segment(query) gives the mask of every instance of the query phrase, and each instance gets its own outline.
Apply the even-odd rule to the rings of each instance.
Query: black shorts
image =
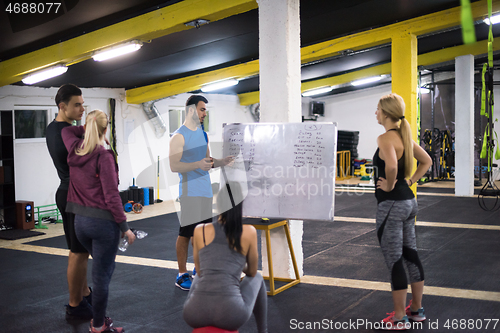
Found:
[[[212,198],[202,197],[197,197],[181,196],[180,200],[181,212],[181,226],[179,230],[179,236],[181,236],[189,238],[193,236],[194,230],[197,225],[201,223],[208,223],[212,222]]]
[[[74,253],[88,253],[84,246],[78,241],[75,231],[75,224],[74,226],[75,215],[72,213],[66,212],[67,197],[68,191],[67,189],[61,189],[59,188],[56,193],[56,203],[59,210],[61,214],[63,221],[63,226],[65,234],[67,245],[69,250]]]

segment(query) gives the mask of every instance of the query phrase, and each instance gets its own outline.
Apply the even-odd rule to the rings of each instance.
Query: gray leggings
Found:
[[[378,239],[387,265],[391,274],[391,282],[392,290],[402,290],[408,288],[407,278],[403,263],[406,265],[409,275],[411,283],[424,281],[424,274],[422,265],[419,259],[416,245],[415,228],[415,218],[418,210],[418,206],[415,198],[407,200],[387,200],[378,204],[376,219],[376,226]]]
[[[212,326],[227,330],[237,330],[247,322],[253,311],[257,323],[258,333],[267,333],[267,294],[262,274],[258,273],[253,277],[245,277],[240,284],[240,289],[241,295],[225,295],[201,292],[196,292],[197,282],[199,277],[196,274],[184,306],[183,317],[187,324],[194,328]]]
[[[118,224],[114,221],[96,218],[85,217],[80,215],[76,215],[75,220],[75,231],[78,239],[92,256],[92,269],[93,291],[92,295],[93,323],[94,327],[99,327],[103,325],[107,306],[109,285],[115,266],[115,259],[120,236]]]

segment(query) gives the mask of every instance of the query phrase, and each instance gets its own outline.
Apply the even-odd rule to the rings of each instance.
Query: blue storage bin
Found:
[[[148,202],[150,202],[149,197],[149,188],[142,188],[144,195],[144,206],[151,204]]]

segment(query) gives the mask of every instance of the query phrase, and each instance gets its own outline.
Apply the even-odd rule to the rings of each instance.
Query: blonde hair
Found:
[[[104,137],[104,133],[106,129],[108,124],[108,120],[106,114],[102,111],[98,110],[94,110],[88,114],[86,118],[86,128],[83,142],[79,148],[78,146],[75,150],[76,154],[82,156],[92,153],[97,145],[101,143]]]
[[[379,104],[380,108],[384,114],[396,122],[400,122],[397,130],[402,139],[404,148],[405,176],[407,178],[412,176],[414,155],[413,154],[413,143],[410,126],[408,122],[404,117],[405,109],[405,103],[402,97],[394,93],[393,93],[380,97]]]

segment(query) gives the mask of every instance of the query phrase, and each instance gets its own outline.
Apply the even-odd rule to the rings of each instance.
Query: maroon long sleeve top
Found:
[[[93,152],[83,156],[77,155],[75,149],[81,146],[83,141],[83,137],[85,132],[83,126],[68,126],[62,130],[62,138],[68,151],[68,163],[70,170],[70,183],[68,193],[66,211],[83,216],[112,220],[119,224],[121,232],[125,232],[129,229],[124,212],[118,188],[118,169],[113,152],[110,150],[106,150],[102,145],[97,145]]]

